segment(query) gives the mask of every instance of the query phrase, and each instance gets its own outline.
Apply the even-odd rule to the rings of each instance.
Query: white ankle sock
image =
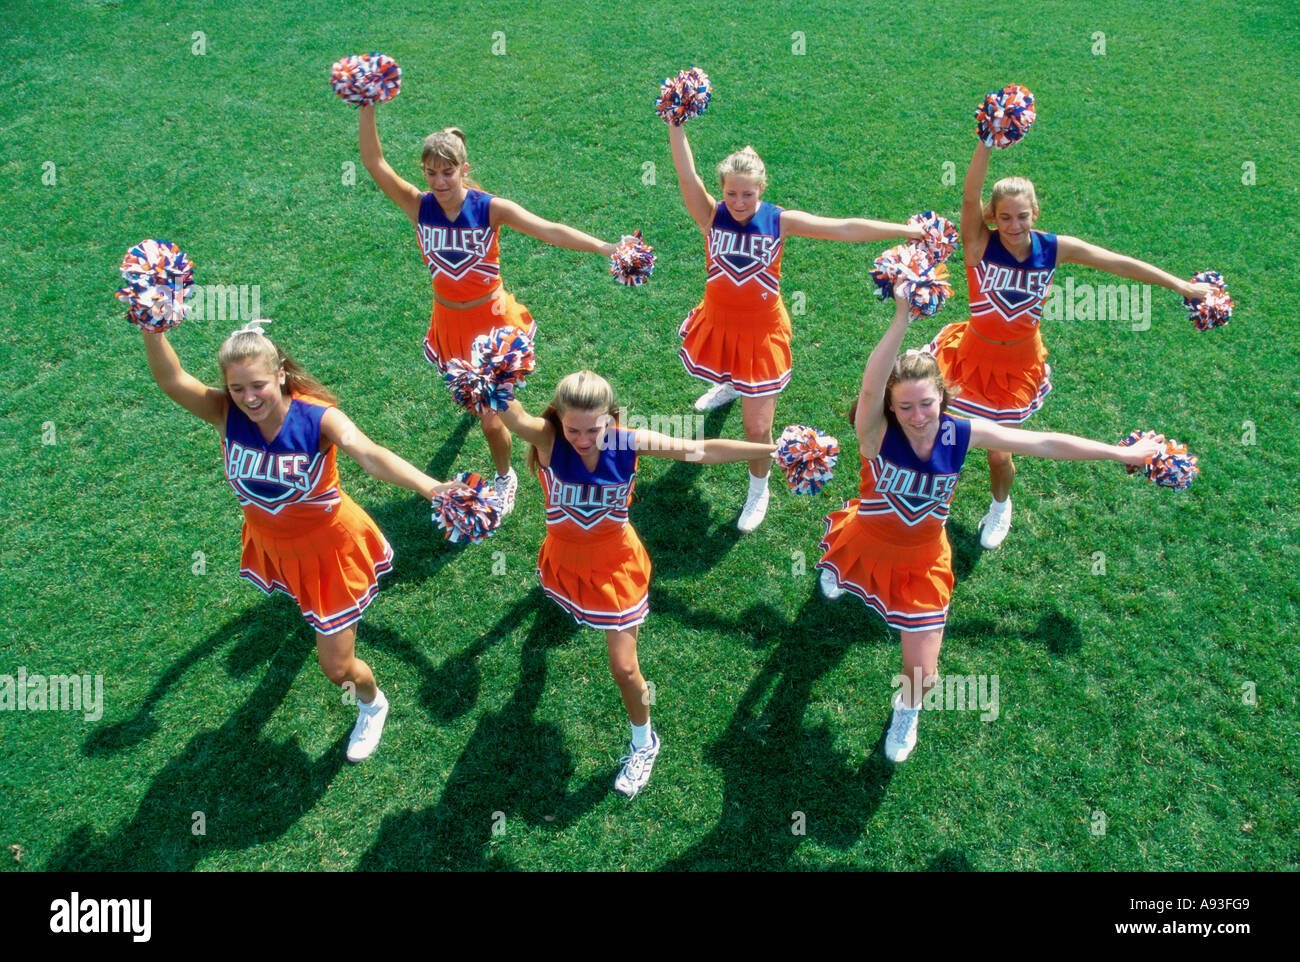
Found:
[[[753,495],[761,493],[767,486],[769,476],[757,477],[750,473],[749,476],[749,493]]]
[[[632,744],[634,749],[641,749],[648,748],[651,744],[651,727],[650,720],[648,719],[644,725],[639,726],[635,724],[631,724],[632,736]]]

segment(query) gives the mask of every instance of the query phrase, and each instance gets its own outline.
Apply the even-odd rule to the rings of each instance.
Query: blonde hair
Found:
[[[283,369],[286,376],[285,381],[281,386],[282,395],[291,396],[296,393],[316,398],[331,404],[338,404],[338,398],[276,346],[264,333],[255,329],[243,329],[232,334],[223,342],[218,351],[218,360],[222,373],[223,389],[226,389],[226,374],[231,365],[250,360],[259,360],[272,375]]]
[[[983,205],[982,214],[986,223],[994,222],[998,203],[1006,197],[1023,197],[1028,201],[1036,219],[1039,209],[1034,184],[1029,179],[1022,177],[1007,177],[999,180],[994,184],[990,198]]]
[[[891,405],[893,387],[901,383],[919,381],[929,383],[937,389],[941,397],[940,414],[946,412],[951,400],[960,391],[947,385],[934,355],[924,350],[908,350],[896,359],[887,380],[883,397],[883,413],[887,423],[897,429],[901,429]],[[854,401],[847,414],[850,424],[856,426],[856,411],[860,395]]]
[[[432,159],[458,168],[468,162],[466,134],[458,128],[450,127],[430,134],[423,141],[421,156],[421,167],[427,165]],[[465,176],[464,181],[468,186],[481,190],[481,186],[471,178]]]
[[[567,411],[574,410],[607,414],[615,419],[619,416],[613,387],[604,379],[588,369],[569,374],[557,384],[553,397],[541,416],[553,429],[557,438],[563,437],[563,426],[561,420]],[[531,445],[527,458],[528,469],[535,477],[540,471],[539,453],[536,446]]]
[[[725,180],[728,175],[735,175],[747,177],[757,182],[760,190],[766,189],[767,183],[765,165],[751,146],[747,146],[741,150],[733,153],[725,158],[718,166],[717,170],[720,186],[725,189]]]

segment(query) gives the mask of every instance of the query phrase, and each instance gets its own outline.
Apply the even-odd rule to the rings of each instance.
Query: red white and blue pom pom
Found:
[[[703,113],[711,99],[711,85],[708,77],[700,68],[694,67],[680,71],[676,78],[665,79],[655,104],[656,114],[667,123],[679,126],[686,121]]]
[[[342,58],[332,65],[331,84],[336,94],[346,102],[359,106],[389,101],[400,92],[401,68],[391,57],[377,53],[367,55],[354,55]]]
[[[186,255],[174,244],[153,239],[144,241],[130,249],[124,258],[120,270],[128,286],[119,289],[114,296],[128,305],[127,320],[146,331],[152,333],[168,330],[181,322],[191,308],[188,299],[192,289],[193,267]]]
[[[643,243],[641,231],[637,229],[632,236],[623,238],[612,257],[610,273],[620,282],[629,286],[640,286],[650,277],[654,268],[655,260],[653,248]]]
[[[779,437],[773,457],[786,476],[787,482],[794,494],[816,494],[833,476],[832,472],[839,455],[839,445],[835,438],[807,426],[793,425],[785,428]]]
[[[1208,294],[1204,300],[1192,300],[1184,298],[1183,302],[1188,314],[1197,330],[1204,331],[1224,325],[1231,320],[1233,304],[1222,275],[1214,271],[1203,271],[1195,274],[1191,280],[1195,283],[1208,283],[1217,288]]]
[[[491,333],[477,336],[471,344],[471,356],[468,361],[454,358],[447,362],[444,377],[456,403],[470,410],[482,413],[492,410],[505,410],[519,388],[525,385],[525,379],[536,369],[532,340],[527,333],[512,327],[501,327]]]
[[[1127,473],[1133,474],[1141,470],[1147,479],[1158,485],[1181,491],[1187,489],[1199,474],[1197,457],[1188,455],[1186,446],[1172,439],[1166,439],[1163,443],[1164,448],[1148,460],[1142,469],[1126,464]],[[1155,432],[1142,432],[1135,429],[1129,436],[1118,443],[1122,446],[1130,446],[1141,440],[1155,437]]]
[[[456,488],[434,497],[431,502],[433,523],[445,531],[445,537],[452,542],[468,542],[474,544],[482,543],[499,528],[502,518],[499,501],[493,484],[474,472],[462,472],[453,479],[468,484],[468,489]]]
[[[954,223],[931,210],[911,216],[906,223],[910,227],[919,227],[925,232],[920,244],[939,262],[946,262],[954,251],[959,239],[959,230]]]
[[[1033,94],[1026,88],[1016,84],[1010,84],[1000,90],[989,93],[975,113],[977,124],[977,135],[986,146],[1003,149],[1021,140],[1036,119]]]
[[[947,280],[947,266],[936,260],[929,251],[914,241],[889,249],[876,259],[871,275],[882,301],[894,297],[894,287],[900,277],[905,278],[904,295],[909,304],[910,319],[936,314],[953,292]]]

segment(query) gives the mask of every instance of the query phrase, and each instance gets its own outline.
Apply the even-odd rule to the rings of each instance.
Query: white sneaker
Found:
[[[917,736],[921,707],[908,708],[901,706],[901,693],[896,693],[893,704],[893,712],[889,729],[884,746],[885,755],[891,762],[898,763],[906,761],[917,742]]]
[[[765,517],[770,497],[770,487],[764,486],[760,493],[750,493],[747,499],[738,521],[737,526],[741,532],[751,532],[760,526]]]
[[[845,593],[845,589],[837,587],[835,574],[829,569],[822,569],[820,576],[820,587],[823,594],[828,600],[836,600]]]
[[[1012,509],[1011,498],[1000,505],[995,501],[991,502],[989,510],[979,523],[978,527],[981,531],[980,543],[983,548],[991,550],[998,548],[1005,539],[1009,531],[1012,515]]]
[[[623,766],[615,781],[615,790],[633,798],[647,783],[651,774],[653,765],[661,746],[657,732],[651,731],[651,743],[648,747],[638,750],[629,745],[630,754],[620,759]]]
[[[712,410],[730,402],[740,395],[731,383],[722,383],[714,386],[695,401],[694,406],[696,410],[701,411]]]
[[[500,505],[502,519],[513,510],[518,484],[518,477],[512,466],[507,475],[495,477],[493,485]]]
[[[362,761],[369,757],[377,747],[380,741],[389,708],[389,702],[380,691],[370,705],[359,704],[358,718],[350,737],[346,755],[348,761],[354,763]]]

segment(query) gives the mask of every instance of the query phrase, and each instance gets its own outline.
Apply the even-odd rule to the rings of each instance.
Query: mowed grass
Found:
[[[1291,5],[1094,3],[1002,18],[975,2],[921,3],[847,17],[837,5],[642,4],[635,8],[485,4],[445,17],[423,4],[337,11],[335,4],[57,3],[9,8],[0,35],[13,70],[1,116],[6,235],[0,240],[3,592],[9,618],[0,671],[103,675],[105,715],[0,711],[0,861],[7,869],[935,869],[1232,870],[1300,868],[1297,834],[1297,337],[1288,306],[1296,269],[1297,15]],[[657,567],[640,652],[664,746],[647,791],[631,802],[611,791],[627,728],[598,632],[578,628],[539,593],[533,563],[545,530],[539,484],[525,478],[516,512],[489,544],[459,549],[431,532],[426,504],[340,460],[345,486],[395,544],[398,562],[361,626],[359,647],[394,704],[380,751],[358,768],[342,760],[354,713],[316,668],[312,639],[294,605],[237,580],[239,511],[221,476],[217,435],[159,394],[113,294],[122,253],[146,236],[174,240],[194,259],[198,284],[258,285],[273,337],[336,391],[363,431],[438,477],[489,465],[482,433],[454,409],[420,352],[431,295],[409,225],[360,168],[355,117],[325,82],[333,59],[374,49],[393,55],[405,71],[402,94],[378,112],[387,157],[417,183],[420,138],[453,123],[467,131],[473,175],[490,190],[607,240],[640,227],[660,258],[653,282],[635,291],[613,284],[601,259],[503,232],[505,281],[539,321],[538,370],[521,399],[538,411],[561,375],[588,366],[608,377],[633,415],[688,415],[700,388],[676,360],[678,322],[703,293],[703,243],[680,202],[664,128],[649,109],[659,79],[696,63],[715,81],[713,106],[687,129],[702,174],[747,142],[768,162],[770,201],[823,214],[897,220],[930,207],[957,219],[976,102],[1013,80],[1035,91],[1041,117],[1025,143],[992,159],[991,178],[1020,173],[1037,182],[1044,229],[1081,237],[1185,275],[1211,267],[1228,277],[1238,313],[1226,329],[1195,333],[1172,292],[1154,289],[1149,330],[1121,318],[1044,321],[1056,389],[1030,427],[1114,440],[1141,426],[1175,435],[1201,457],[1202,478],[1185,494],[1154,488],[1111,465],[1018,460],[1014,530],[1001,551],[983,555],[976,530],[989,490],[983,457],[971,457],[949,520],[958,577],[940,670],[999,678],[1000,714],[927,713],[913,758],[894,769],[881,757],[898,637],[853,598],[824,602],[812,571],[825,514],[856,493],[857,445],[842,416],[889,311],[872,300],[864,272],[883,247],[792,239],[783,258],[783,290],[795,313],[795,375],[776,417],[837,433],[845,453],[831,491],[805,500],[777,491],[765,526],[743,538],[733,528],[746,485],[743,466],[704,468],[643,457],[632,517]],[[183,324],[170,338],[191,373],[217,384],[215,351],[234,321]],[[939,318],[917,322],[909,347],[965,314],[966,292],[956,266],[957,294]],[[709,435],[740,436],[736,405],[707,417]],[[1107,275],[1064,264],[1056,283],[1106,284]]]

